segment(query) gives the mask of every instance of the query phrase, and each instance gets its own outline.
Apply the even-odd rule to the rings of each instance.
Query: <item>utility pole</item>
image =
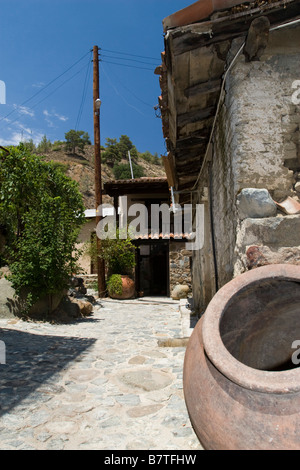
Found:
[[[98,46],[93,46],[93,102],[94,124],[94,139],[95,161],[95,188],[96,210],[96,227],[101,220],[102,216],[98,211],[99,206],[102,205],[102,189],[101,166],[101,157],[100,134],[100,105],[101,103],[99,93],[99,65]],[[98,257],[97,258],[98,291],[99,297],[104,297],[106,288],[105,283],[105,267],[104,260]],[[101,240],[97,236],[97,254],[100,254],[101,244]]]

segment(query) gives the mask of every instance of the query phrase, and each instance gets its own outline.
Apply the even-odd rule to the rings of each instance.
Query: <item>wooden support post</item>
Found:
[[[93,51],[93,93],[94,131],[94,139],[95,161],[95,188],[96,210],[96,227],[101,220],[102,216],[97,209],[102,205],[102,190],[101,167],[101,157],[100,134],[100,113],[99,80],[99,67],[98,46],[94,46]],[[105,280],[105,266],[104,262],[101,258],[97,257],[98,292],[99,297],[104,297],[106,289]],[[97,253],[99,253],[101,249],[101,241],[97,236]]]

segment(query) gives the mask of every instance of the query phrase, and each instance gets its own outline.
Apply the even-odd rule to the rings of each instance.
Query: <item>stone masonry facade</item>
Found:
[[[191,262],[192,252],[185,249],[185,243],[179,242],[171,242],[169,254],[170,266],[169,273],[170,271],[170,292],[172,292],[176,285],[187,285],[192,291],[191,272]]]
[[[245,271],[265,264],[284,263],[300,264],[300,214],[287,214],[277,209],[272,216],[261,214],[255,217],[241,217],[238,211],[238,196],[246,188],[265,189],[275,203],[280,203],[290,197],[293,201],[300,202],[299,182],[300,176],[300,105],[292,101],[293,85],[300,77],[300,29],[299,25],[270,33],[269,43],[260,61],[246,62],[245,57],[241,54],[227,77],[222,103],[213,138],[212,157],[206,168],[206,186],[200,188],[195,202],[204,204],[206,220],[205,244],[202,250],[193,254],[193,282],[199,287],[194,291],[195,303],[199,310],[204,310],[216,290],[232,279]],[[241,45],[240,39],[233,42],[227,59],[229,63]]]

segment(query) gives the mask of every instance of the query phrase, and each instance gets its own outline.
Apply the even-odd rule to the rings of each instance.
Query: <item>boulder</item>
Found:
[[[52,294],[46,295],[38,300],[29,310],[28,312],[28,316],[31,317],[35,318],[46,317],[51,314],[56,310],[65,294],[65,290],[61,292],[56,294]]]
[[[58,307],[55,311],[54,314],[56,318],[61,320],[73,318],[79,318],[83,317],[88,316],[92,313],[93,309],[92,303],[85,299],[80,299],[73,297],[69,296],[65,296],[60,303]]]
[[[9,281],[4,277],[0,279],[0,318],[14,318],[19,312],[18,301],[15,297],[15,292],[10,281]]]
[[[4,266],[0,268],[0,278],[3,278],[8,276],[12,273],[11,272],[8,266]]]
[[[277,207],[275,203],[271,197],[267,189],[247,188],[243,188],[237,197],[237,205],[239,217],[241,220],[249,218],[260,218],[275,217],[277,213]]]
[[[0,318],[13,318],[22,316],[24,314],[26,307],[26,296],[17,296],[11,282],[3,276],[0,280]],[[60,303],[65,292],[62,292],[58,294],[45,296],[37,301],[29,310],[26,315],[32,318],[43,318],[54,312]],[[9,272],[5,271],[5,275]]]
[[[189,287],[186,285],[176,285],[171,294],[171,298],[175,300],[177,300],[187,298],[190,291]]]
[[[84,279],[82,278],[76,277],[72,277],[70,280],[70,284],[69,295],[74,295],[78,294],[85,295],[87,292],[87,290],[85,286],[84,285]]]
[[[265,219],[245,219],[242,223],[240,232],[238,237],[239,241],[239,244],[246,246],[258,245],[262,243],[267,246],[271,246],[277,249],[280,247],[299,247],[300,219],[300,215],[286,215],[288,216],[277,217],[273,217]]]
[[[272,264],[289,264],[300,265],[300,246],[296,247],[279,247],[274,250],[267,246],[252,246],[247,249],[246,253],[247,263],[247,268],[251,269],[262,266]]]
[[[78,304],[72,297],[66,296],[65,296],[60,303],[58,307],[54,312],[53,314],[57,319],[62,320],[62,321],[66,319],[79,318],[80,316],[80,308]]]
[[[78,300],[80,299],[76,300],[76,301],[78,305],[80,310],[80,314],[83,316],[87,316],[91,314],[93,310],[93,308],[92,304],[88,301],[84,300]]]

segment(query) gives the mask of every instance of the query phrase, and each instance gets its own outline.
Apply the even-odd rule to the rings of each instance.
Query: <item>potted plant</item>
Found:
[[[119,229],[117,229],[116,238],[108,238],[101,241],[101,251],[99,256],[104,259],[107,267],[107,283],[108,293],[111,298],[122,299],[128,299],[134,297],[135,293],[135,283],[133,279],[134,275],[133,271],[136,263],[135,254],[135,247],[128,235],[124,238],[121,238]]]

